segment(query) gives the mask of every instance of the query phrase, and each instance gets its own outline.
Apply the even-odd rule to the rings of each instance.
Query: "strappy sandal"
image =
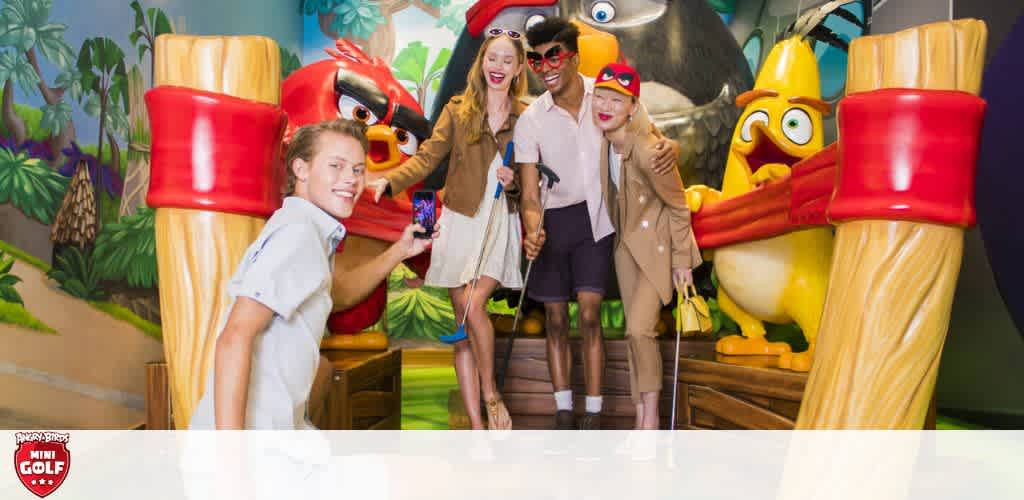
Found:
[[[494,430],[498,429],[496,423],[502,411],[504,412],[505,418],[508,422],[508,428],[511,428],[511,418],[506,407],[505,406],[501,397],[496,398],[485,402],[485,406],[487,411],[488,421],[488,426],[490,430]]]

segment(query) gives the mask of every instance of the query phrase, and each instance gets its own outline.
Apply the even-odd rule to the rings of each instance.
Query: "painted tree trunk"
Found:
[[[20,144],[26,140],[28,136],[25,122],[16,112],[13,92],[14,84],[12,80],[8,79],[4,84],[2,110],[2,116],[3,122],[9,134],[12,134],[16,144]]]
[[[62,128],[60,132],[50,138],[51,144],[51,149],[54,159],[50,165],[56,168],[63,164],[63,155],[62,150],[68,146],[76,137],[76,132],[73,122],[69,120]],[[38,87],[47,105],[54,105],[60,103],[63,99],[65,90],[61,88],[51,88],[46,84],[34,49],[31,49],[25,53],[28,60],[38,75],[39,81]]]
[[[150,177],[149,152],[150,133],[144,97],[146,87],[141,74],[137,67],[133,67],[128,76],[130,136],[127,155],[128,163],[125,175],[121,204],[119,208],[119,218],[134,214],[138,208],[145,205],[145,199]]]

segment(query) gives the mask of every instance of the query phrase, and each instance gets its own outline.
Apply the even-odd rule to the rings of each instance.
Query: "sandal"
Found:
[[[504,430],[511,429],[511,419],[507,409],[504,404],[500,396],[485,402],[485,406],[487,411],[488,423],[488,428],[491,430]],[[497,422],[502,418],[503,418],[507,426],[499,427]]]

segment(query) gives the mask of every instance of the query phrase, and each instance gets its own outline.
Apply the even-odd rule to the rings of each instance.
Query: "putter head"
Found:
[[[465,325],[460,325],[457,330],[453,333],[449,335],[443,335],[439,337],[440,341],[447,344],[454,344],[467,338],[467,335],[465,329]]]
[[[547,183],[547,189],[551,189],[556,183],[561,182],[559,177],[552,169],[541,163],[536,166],[537,167],[541,176],[546,178]]]

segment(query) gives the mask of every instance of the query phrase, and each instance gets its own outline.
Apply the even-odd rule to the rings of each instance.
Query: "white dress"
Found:
[[[480,270],[482,276],[488,276],[498,281],[502,287],[510,289],[522,289],[522,278],[520,270],[521,252],[521,227],[519,213],[509,213],[507,197],[503,194],[496,200],[493,195],[498,186],[497,171],[502,164],[501,153],[495,155],[489,167],[484,195],[475,215],[469,218],[452,210],[443,209],[438,222],[441,226],[441,234],[432,246],[430,266],[424,279],[425,285],[446,288],[456,288],[472,281],[485,234],[493,203],[498,203]]]

